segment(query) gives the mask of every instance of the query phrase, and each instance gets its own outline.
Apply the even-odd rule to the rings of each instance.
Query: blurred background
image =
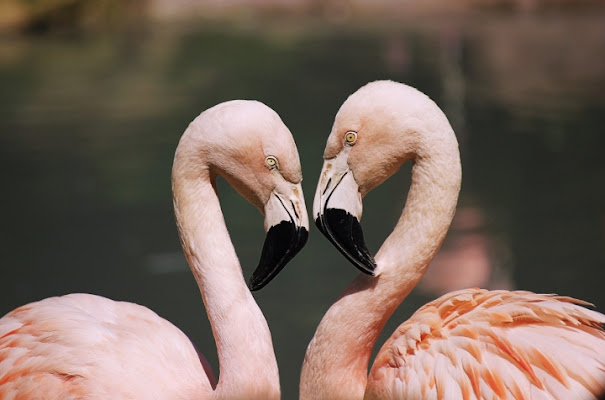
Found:
[[[2,222],[0,230],[0,315],[24,303],[70,292],[87,292],[146,305],[184,330],[218,369],[215,347],[199,293],[182,255],[173,218],[170,182],[171,163],[178,139],[190,121],[204,109],[229,99],[259,99],[276,110],[293,133],[301,155],[307,204],[310,211],[326,139],[336,112],[347,96],[368,81],[385,78],[405,82],[427,93],[443,108],[458,135],[463,161],[463,184],[457,214],[447,239],[424,279],[391,320],[379,343],[419,306],[448,291],[471,286],[552,292],[582,298],[605,312],[605,2],[573,0],[468,0],[436,1],[304,0],[222,1],[162,0],[0,0],[0,169]],[[304,350],[324,312],[357,273],[312,226],[308,245],[268,287],[255,295],[271,326],[280,369],[283,398],[296,398]],[[263,242],[263,217],[221,180],[219,189],[225,217],[247,278],[255,268]],[[393,227],[406,199],[410,165],[365,198],[363,223],[370,250],[375,252]]]

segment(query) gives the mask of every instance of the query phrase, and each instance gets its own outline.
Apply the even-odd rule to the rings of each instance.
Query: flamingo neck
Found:
[[[263,314],[246,286],[238,259],[228,233],[216,192],[214,179],[206,166],[202,166],[199,157],[188,156],[178,149],[173,168],[173,197],[178,228],[182,246],[201,293],[216,343],[219,365],[219,380],[212,398],[231,399],[278,399],[280,394],[278,370],[269,328]]]
[[[424,156],[417,156],[412,172],[412,182],[403,212],[394,230],[385,241],[375,257],[378,276],[374,278],[361,274],[349,285],[341,296],[330,308],[322,320],[307,350],[301,377],[301,399],[363,399],[367,380],[368,366],[372,351],[379,335],[392,314],[423,276],[429,263],[441,245],[454,214],[461,182],[461,171],[457,141],[448,123],[441,128],[447,131],[432,143],[428,137],[424,147],[431,150]]]

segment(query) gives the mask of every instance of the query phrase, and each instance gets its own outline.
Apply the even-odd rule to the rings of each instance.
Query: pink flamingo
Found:
[[[470,289],[449,293],[423,306],[407,321],[400,325],[379,351],[368,375],[368,366],[372,349],[387,320],[421,278],[441,244],[454,214],[461,182],[461,170],[457,140],[445,115],[427,96],[409,86],[389,81],[377,81],[366,85],[348,98],[338,112],[325,149],[323,166],[314,202],[314,217],[319,228],[346,257],[365,273],[357,277],[326,313],[308,347],[301,374],[300,399],[594,399],[603,391],[605,382],[605,315],[580,306],[589,304],[572,298],[518,291],[492,291]],[[362,212],[362,197],[389,177],[407,160],[413,160],[412,182],[401,218],[374,258],[367,252],[359,222]]]
[[[145,307],[87,294],[74,294],[50,298],[18,308],[0,319],[0,399],[278,399],[280,395],[278,370],[270,333],[265,319],[244,281],[241,268],[226,227],[217,196],[215,183],[217,175],[222,176],[265,215],[266,238],[260,262],[250,281],[250,288],[255,291],[268,283],[306,242],[308,222],[301,185],[302,176],[298,154],[292,135],[275,112],[258,101],[232,101],[220,104],[205,111],[191,123],[181,138],[175,156],[172,174],[174,207],[182,246],[201,292],[216,342],[220,368],[218,384],[214,388],[212,375],[206,373],[192,343],[180,330]]]

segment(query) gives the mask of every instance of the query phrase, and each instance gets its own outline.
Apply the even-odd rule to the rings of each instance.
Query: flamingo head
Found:
[[[194,145],[181,147],[196,153],[191,157],[181,157],[201,165],[206,165],[213,183],[217,174],[227,180],[239,193],[260,210],[264,217],[266,236],[258,266],[251,276],[248,286],[252,290],[257,290],[268,284],[303,247],[307,241],[309,225],[301,184],[302,176],[298,152],[291,133],[274,110],[258,101],[235,100],[222,103],[203,112],[187,129],[195,131],[185,137],[197,141]],[[193,180],[197,178],[198,169],[186,167],[182,169],[191,172]]]
[[[362,198],[398,170],[404,162],[416,159],[424,154],[422,136],[418,133],[425,131],[427,111],[427,107],[436,107],[428,97],[415,89],[403,84],[390,81],[376,81],[366,85],[354,93],[343,103],[336,116],[324,153],[324,162],[314,199],[313,216],[319,229],[345,257],[363,272],[369,275],[375,275],[376,261],[366,247],[360,223],[362,212]]]

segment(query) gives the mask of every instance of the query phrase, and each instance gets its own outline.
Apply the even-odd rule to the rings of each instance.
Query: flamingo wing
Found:
[[[572,298],[519,291],[489,291],[477,289],[468,289],[447,294],[423,306],[389,338],[378,354],[368,379],[365,399],[572,399],[597,399],[605,390],[605,333],[603,326],[605,315],[583,307],[589,304]]]
[[[130,303],[113,301],[102,297],[85,294],[72,294],[66,296],[50,298],[20,307],[0,319],[0,398],[5,400],[20,399],[107,399],[111,398],[134,399],[189,399],[211,390],[210,383],[202,381],[205,374],[199,358],[192,344],[180,330],[145,307]]]

